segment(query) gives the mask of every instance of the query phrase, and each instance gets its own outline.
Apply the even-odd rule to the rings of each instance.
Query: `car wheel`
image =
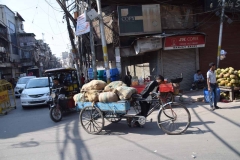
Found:
[[[26,109],[26,106],[22,106],[22,109]]]

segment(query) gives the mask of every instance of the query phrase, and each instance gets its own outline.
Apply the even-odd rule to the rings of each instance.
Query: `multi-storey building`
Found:
[[[1,75],[4,75],[6,79],[18,76],[20,67],[22,67],[19,65],[20,59],[19,48],[18,43],[17,34],[19,30],[19,26],[18,25],[23,23],[20,21],[24,21],[19,14],[16,14],[10,9],[5,5],[0,5],[0,22],[1,26],[2,42],[1,46],[3,46],[1,53],[2,61],[0,65],[0,69]]]

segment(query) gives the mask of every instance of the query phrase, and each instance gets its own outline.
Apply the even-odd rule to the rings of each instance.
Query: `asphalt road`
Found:
[[[107,123],[103,132],[99,135],[89,135],[82,129],[78,121],[79,112],[66,115],[61,122],[57,123],[53,122],[49,116],[49,111],[47,107],[36,107],[23,110],[20,105],[20,101],[17,99],[17,109],[12,111],[7,116],[0,116],[0,159],[3,160],[91,160],[101,160],[105,159],[110,160],[125,160],[168,159],[181,160],[186,159],[215,160],[240,160],[240,103],[218,104],[225,109],[211,112],[207,109],[208,105],[201,103],[193,103],[188,105],[192,118],[191,126],[184,135],[173,136],[164,134],[162,130],[157,127],[156,120],[156,112],[149,118],[153,118],[153,122],[147,122],[144,128],[129,128],[124,120],[117,124],[111,124]]]

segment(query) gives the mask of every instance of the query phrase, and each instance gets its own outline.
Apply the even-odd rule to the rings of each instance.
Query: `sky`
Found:
[[[43,39],[44,36],[44,39],[45,43],[48,43],[52,51],[52,54],[54,54],[58,57],[60,57],[62,52],[67,51],[69,52],[70,48],[70,43],[65,19],[63,19],[64,14],[63,14],[62,10],[56,1],[57,0],[0,0],[0,4],[6,5],[10,9],[14,12],[18,12],[22,17],[25,21],[24,23],[23,21],[24,27],[24,31],[28,33],[33,33],[36,35],[35,39]]]

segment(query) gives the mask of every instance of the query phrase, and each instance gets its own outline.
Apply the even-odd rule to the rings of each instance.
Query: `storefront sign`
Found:
[[[83,14],[79,16],[77,20],[76,34],[77,36],[88,33],[89,31],[90,33],[90,26],[89,22],[86,22],[86,14]]]
[[[153,4],[152,5],[148,5],[128,6],[118,6],[118,11],[119,33],[121,36],[130,35],[137,35],[153,33],[161,33],[162,29],[161,28],[160,6],[159,4]]]
[[[0,104],[9,100],[8,95],[8,91],[4,91],[0,92]]]
[[[230,11],[239,12],[240,10],[240,0],[225,0],[225,11]],[[221,8],[222,4],[222,0],[205,0],[205,11],[216,10],[214,9]]]
[[[183,36],[176,36],[166,37],[165,39],[164,46],[164,50],[169,50],[180,49],[197,48],[205,47],[205,35],[185,35]]]
[[[162,48],[162,39],[160,38],[144,38],[146,39],[141,39],[137,40],[134,46],[134,47],[136,54],[138,54],[154,51],[158,50]]]

